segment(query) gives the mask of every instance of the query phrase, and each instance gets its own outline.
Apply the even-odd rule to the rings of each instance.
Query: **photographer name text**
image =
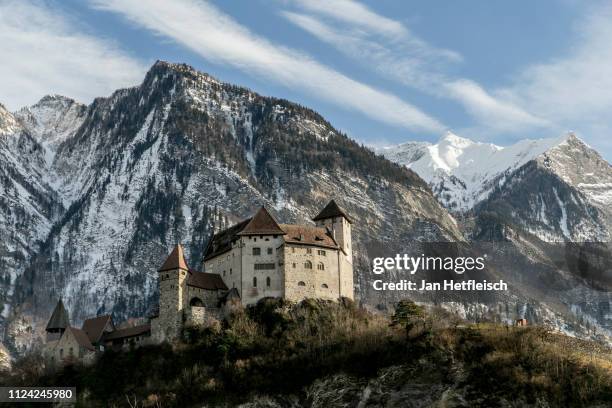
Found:
[[[462,275],[466,272],[482,272],[485,268],[486,255],[479,257],[435,257],[422,255],[415,257],[404,254],[397,254],[396,256],[387,258],[373,258],[372,273],[378,276],[387,273],[413,275],[421,271],[434,273],[439,272],[453,272],[458,275]],[[438,280],[440,279],[429,280],[423,279],[419,281],[414,280],[402,279],[396,281],[377,279],[372,282],[373,289],[377,291],[507,291],[509,286],[503,280],[495,281],[468,279],[452,279]]]

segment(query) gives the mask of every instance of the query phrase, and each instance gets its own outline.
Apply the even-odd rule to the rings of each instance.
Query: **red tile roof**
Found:
[[[99,342],[108,323],[110,323],[113,328],[111,315],[104,315],[93,318],[90,318],[85,320],[82,326],[82,330],[86,333],[90,341],[94,344]]]
[[[91,343],[87,335],[83,330],[73,327],[68,327],[67,330],[71,332],[79,345],[91,351],[94,351],[95,349]]]
[[[228,289],[224,282],[219,274],[207,273],[195,271],[191,271],[188,277],[187,284],[189,286],[210,290],[226,290]]]
[[[232,242],[238,238],[237,234],[244,229],[245,226],[250,222],[252,218],[249,218],[212,236],[209,241],[205,253],[205,260],[207,260],[215,257],[230,250],[232,246]]]
[[[185,261],[184,256],[184,252],[182,246],[179,244],[174,248],[164,263],[158,271],[159,272],[178,269],[188,270],[188,267]]]
[[[102,341],[110,341],[120,339],[133,337],[150,333],[151,327],[150,324],[148,324],[137,326],[116,330],[112,332],[105,334]]]
[[[334,239],[325,228],[303,225],[282,224],[281,227],[286,233],[284,238],[286,243],[291,244],[299,244],[304,245],[319,246],[334,249],[338,249],[338,245]]]
[[[283,235],[284,232],[276,221],[265,208],[263,205],[239,233],[238,231],[238,235]]]

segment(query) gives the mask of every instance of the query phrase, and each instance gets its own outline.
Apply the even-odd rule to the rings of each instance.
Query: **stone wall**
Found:
[[[187,286],[187,294],[185,297],[185,302],[183,307],[186,308],[190,306],[192,300],[196,298],[202,301],[204,307],[209,308],[218,308],[219,301],[220,297],[224,294],[222,291],[214,290],[210,290],[189,286]]]
[[[259,235],[241,237],[242,245],[242,287],[241,298],[244,305],[256,303],[260,299],[266,297],[282,297],[284,293],[283,289],[284,285],[282,269],[279,264],[283,241],[282,235]],[[254,254],[254,248],[259,248],[259,255]],[[257,265],[265,266],[265,269],[258,268]]]
[[[241,286],[242,264],[241,260],[243,249],[241,246],[241,240],[237,240],[233,245],[232,249],[229,251],[204,262],[203,267],[204,272],[219,274],[228,288],[237,288],[240,293],[241,291]]]
[[[46,344],[43,353],[46,359],[53,365],[59,365],[70,362],[80,361],[84,363],[89,363],[93,361],[95,357],[95,352],[86,349],[80,346],[76,339],[71,332],[66,331],[59,340],[50,342]]]
[[[285,285],[284,289],[285,297],[289,300],[298,301],[304,298],[319,298],[337,300],[339,293],[339,259],[337,250],[301,245],[284,245],[283,249],[284,253],[284,265]],[[306,262],[310,262],[312,269],[306,267]],[[323,269],[319,269],[317,265],[323,265]]]
[[[159,315],[156,320],[155,325],[152,324],[152,336],[160,341],[176,339],[179,336],[182,328],[182,310],[186,301],[187,291],[186,281],[187,279],[187,272],[183,270],[173,270],[159,273],[159,288],[160,292],[159,309]]]

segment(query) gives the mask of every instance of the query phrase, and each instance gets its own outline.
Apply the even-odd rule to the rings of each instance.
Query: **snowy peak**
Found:
[[[534,140],[523,140],[509,146],[498,146],[493,144],[473,141],[448,132],[436,144],[424,143],[408,143],[377,150],[389,159],[412,169],[428,183],[441,202],[448,208],[454,211],[466,211],[488,197],[492,189],[504,183],[504,178],[518,168],[552,150],[566,146],[582,145],[587,148],[585,144],[573,134],[568,134],[558,138]]]
[[[32,135],[38,141],[53,148],[74,134],[85,118],[87,107],[69,98],[58,95],[49,95],[44,97],[34,105],[23,108],[14,115]]]
[[[580,191],[596,205],[601,207],[606,211],[611,211],[612,201],[612,167],[600,154],[585,143],[574,134],[569,134],[562,142],[538,157],[538,163],[553,172],[569,185]]]

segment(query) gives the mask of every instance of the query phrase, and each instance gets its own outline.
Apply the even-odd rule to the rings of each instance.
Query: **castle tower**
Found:
[[[164,263],[158,271],[159,297],[159,307],[158,328],[161,333],[156,333],[160,339],[172,339],[177,337],[180,333],[182,322],[182,315],[187,290],[186,286],[189,270],[184,258],[184,252],[181,245],[177,245],[172,251]]]
[[[352,264],[352,236],[351,226],[352,222],[346,214],[337,204],[334,200],[331,200],[317,216],[313,218],[313,219],[318,227],[328,228],[331,232],[335,240],[345,253],[348,261]]]
[[[58,340],[62,335],[66,329],[70,324],[68,314],[64,306],[61,297],[58,301],[46,327],[46,341],[48,342]]]
[[[331,233],[341,250],[339,256],[339,277],[340,286],[339,296],[354,298],[353,279],[353,266],[352,243],[352,221],[333,199],[313,219],[318,227],[327,228]]]

